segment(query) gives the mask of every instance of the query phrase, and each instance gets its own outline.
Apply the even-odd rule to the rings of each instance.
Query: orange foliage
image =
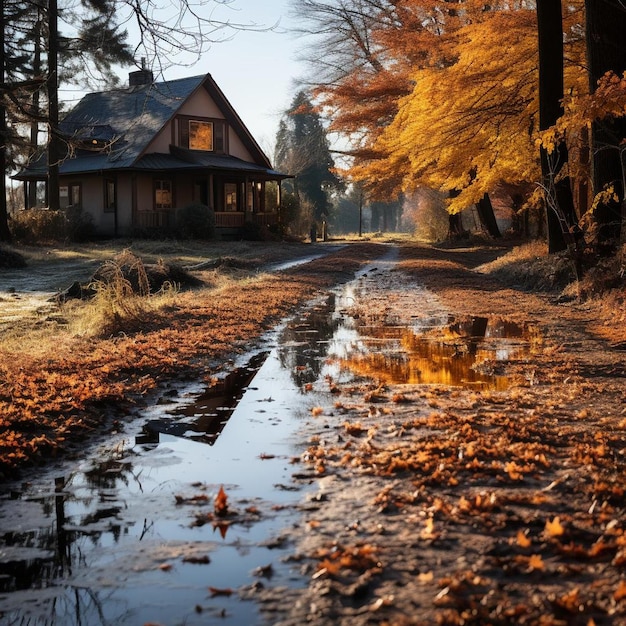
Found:
[[[0,352],[0,473],[14,470],[21,464],[57,454],[69,438],[79,439],[133,413],[137,399],[156,391],[160,383],[170,379],[194,377],[198,379],[206,378],[208,369],[215,359],[231,353],[245,342],[262,334],[266,328],[320,288],[334,284],[335,273],[360,266],[359,252],[354,248],[338,255],[337,266],[320,273],[315,262],[308,264],[305,272],[301,268],[286,280],[277,276],[270,276],[243,284],[237,283],[216,293],[210,289],[179,293],[175,308],[163,312],[160,318],[147,321],[139,330],[110,337],[85,339],[80,337],[60,336],[53,353],[41,356]],[[359,249],[365,251],[373,247],[366,244]]]

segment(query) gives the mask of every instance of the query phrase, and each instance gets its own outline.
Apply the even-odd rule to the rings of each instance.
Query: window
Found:
[[[81,207],[81,186],[78,182],[73,184],[63,185],[59,187],[60,203],[60,208],[65,210],[68,206]]]
[[[225,183],[224,187],[225,199],[225,211],[237,211],[237,185],[234,183]]]
[[[214,124],[214,152],[225,153],[226,151],[226,146],[225,135],[226,131],[224,123],[218,123],[220,122]]]
[[[196,150],[213,151],[213,123],[209,122],[194,120],[189,120],[189,149]]]
[[[205,120],[183,116],[178,117],[178,145],[183,148],[202,151],[213,152],[223,154],[227,152],[227,125],[225,120],[217,119],[205,119]]]
[[[155,200],[155,209],[168,209],[172,208],[172,180],[157,179],[154,184],[155,194],[154,198]]]
[[[106,179],[104,182],[104,212],[115,212],[116,206],[116,181],[113,179]]]

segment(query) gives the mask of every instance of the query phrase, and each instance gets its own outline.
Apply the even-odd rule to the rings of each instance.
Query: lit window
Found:
[[[213,123],[193,120],[189,120],[189,149],[196,150],[213,151]]]
[[[155,180],[155,208],[160,209],[167,209],[172,208],[172,182],[169,180]]]
[[[237,185],[233,183],[226,183],[224,187],[225,195],[225,211],[237,211]]]

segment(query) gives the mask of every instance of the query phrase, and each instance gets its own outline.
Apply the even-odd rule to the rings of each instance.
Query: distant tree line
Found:
[[[472,206],[486,231],[494,237],[500,236],[491,201],[494,192],[506,193],[517,213],[541,207],[551,252],[588,246],[601,254],[613,252],[624,237],[624,141],[626,137],[626,47],[622,41],[626,26],[626,6],[621,0],[543,0],[539,2],[494,2],[411,0],[293,0],[292,9],[311,44],[306,56],[311,66],[310,92],[316,111],[329,120],[326,130],[340,135],[348,143],[351,160],[342,175],[361,186],[369,199],[389,201],[425,188],[440,192],[452,218]]]

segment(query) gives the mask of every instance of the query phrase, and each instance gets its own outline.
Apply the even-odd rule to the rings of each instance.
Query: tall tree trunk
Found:
[[[561,0],[541,0],[537,5],[539,56],[540,129],[545,130],[554,125],[563,112],[561,103],[563,96],[563,38],[561,4]],[[566,249],[573,240],[570,234],[577,221],[574,206],[569,177],[557,177],[568,159],[567,146],[562,142],[550,153],[542,147],[541,152],[541,162],[546,206],[549,252],[553,253]]]
[[[496,219],[491,200],[489,195],[485,194],[481,200],[476,205],[477,212],[482,225],[486,229],[490,236],[496,239],[502,236]]]
[[[11,235],[8,224],[6,177],[7,163],[6,155],[8,135],[7,121],[5,103],[5,94],[0,92],[0,241],[5,242],[11,242]],[[4,88],[5,78],[5,20],[3,19],[0,25],[0,81]]]
[[[607,201],[600,204],[595,213],[599,226],[598,242],[601,247],[612,251],[620,239],[620,232],[622,227],[621,205],[624,201],[624,166],[619,144],[626,138],[626,119],[623,117],[594,123],[591,134],[592,172],[593,193],[597,194],[609,185],[613,186],[620,201]],[[589,70],[590,92],[595,92],[598,80],[609,70],[621,75],[626,69],[626,47],[623,42],[626,31],[626,7],[622,0],[587,0],[585,4],[586,10],[587,58]]]
[[[30,123],[30,158],[36,153],[39,146],[39,123],[38,119],[40,115],[40,90],[36,89],[33,93],[32,98],[32,109],[34,116]],[[42,18],[40,13],[35,26],[33,37],[34,49],[33,72],[33,77],[39,77],[41,74],[41,55],[42,49],[41,40]],[[30,208],[37,206],[37,181],[29,181],[26,186],[28,190],[26,206]]]
[[[57,0],[49,0],[48,5],[49,34],[48,51],[48,80],[47,84],[48,92],[48,176],[48,205],[50,210],[60,210],[59,180],[59,169],[61,154],[58,127],[59,112],[58,95],[58,58],[59,48],[58,25],[58,13]]]

